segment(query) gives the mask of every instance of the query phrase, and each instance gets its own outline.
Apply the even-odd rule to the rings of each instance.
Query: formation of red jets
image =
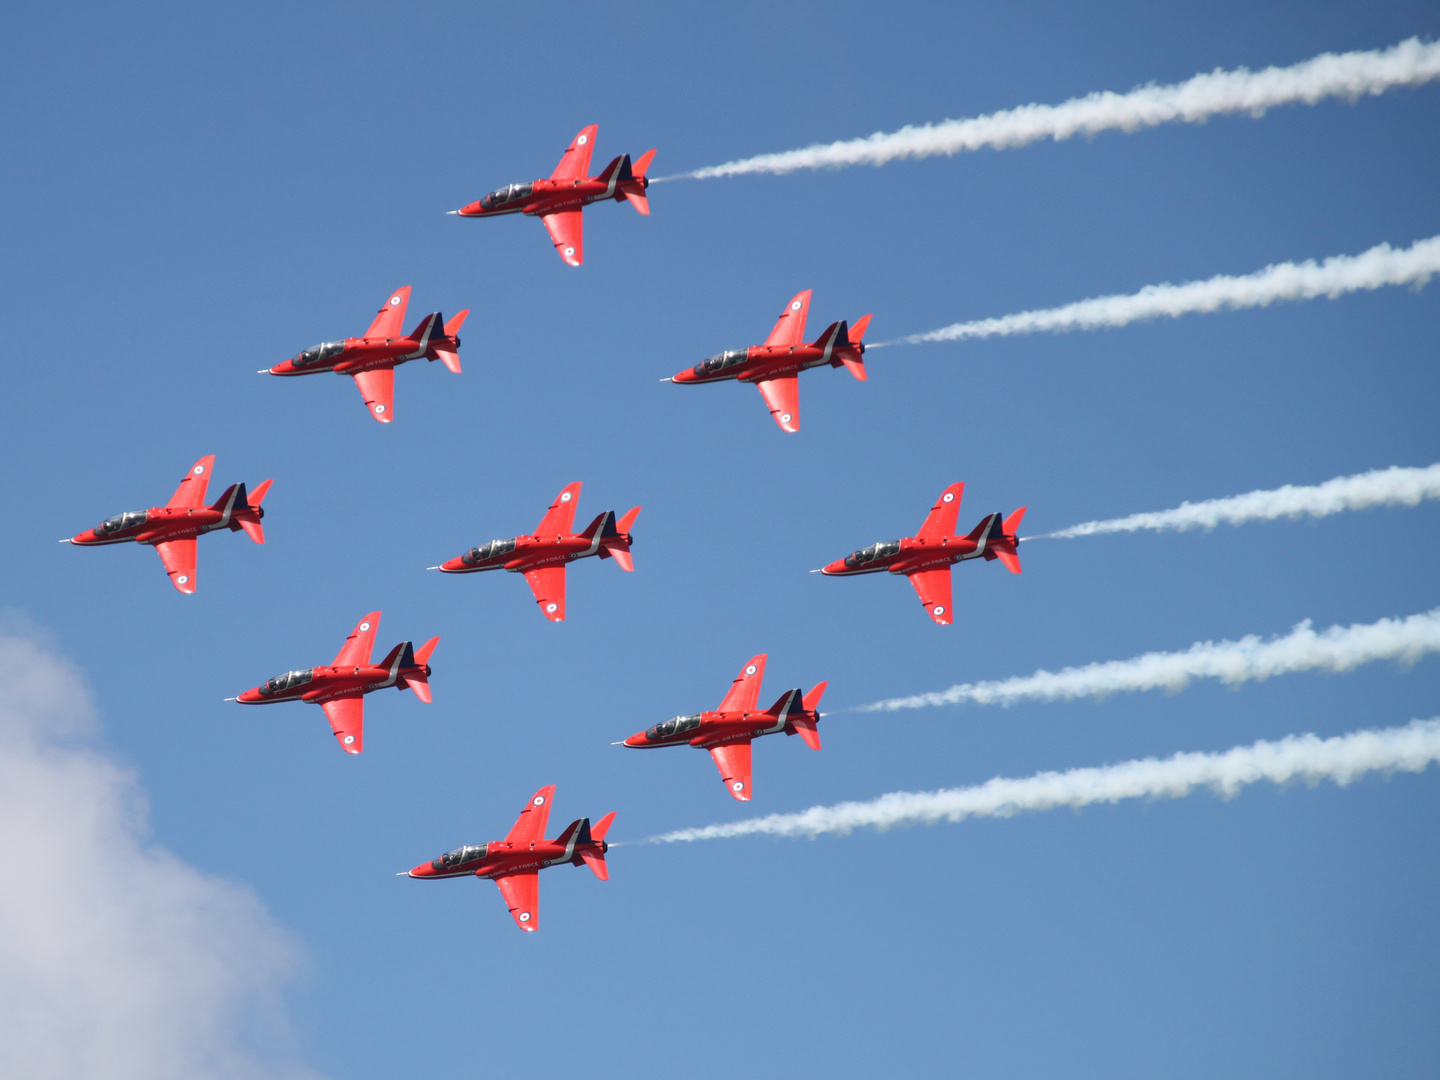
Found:
[[[684,745],[709,752],[731,797],[750,801],[752,740],[769,734],[799,735],[812,750],[820,750],[819,703],[829,683],[787,690],[765,711],[758,704],[767,658],[763,652],[746,663],[716,710],[676,716],[616,744],[641,750]],[[431,657],[440,639],[434,636],[417,649],[408,641],[399,642],[377,664],[371,658],[382,612],[373,611],[359,621],[330,665],[290,670],[227,700],[249,705],[299,701],[321,706],[342,750],[358,756],[364,747],[364,696],[380,689],[411,690],[422,702],[430,703]],[[469,876],[494,879],[518,927],[528,932],[538,928],[538,871],[562,863],[589,866],[599,879],[608,880],[606,835],[616,815],[574,821],[552,840],[544,839],[554,787],[537,790],[504,840],[456,848],[402,875],[427,879]],[[544,617],[556,623],[566,619],[566,565],[593,555],[633,572],[632,530],[641,508],[600,513],[578,534],[572,530],[582,484],[576,481],[559,492],[532,534],[490,541],[430,569],[450,575],[499,570],[523,574]],[[953,623],[950,566],[969,559],[1000,560],[1012,573],[1020,573],[1017,531],[1026,509],[988,515],[966,536],[954,534],[964,485],[956,482],[943,491],[915,536],[871,545],[815,571],[827,576],[906,575],[934,623]],[[197,537],[212,530],[244,531],[257,545],[265,543],[262,503],[273,482],[231,484],[211,506],[205,504],[214,455],[196,461],[165,506],[119,514],[62,542],[84,547],[133,542],[154,547],[177,590],[195,592]],[[857,380],[866,381],[863,338],[872,316],[832,323],[811,343],[804,340],[811,290],[793,297],[763,345],[721,352],[663,381],[685,384],[733,380],[755,384],[781,430],[799,431],[798,373],[818,366],[846,367]],[[394,417],[394,368],[413,360],[436,361],[460,375],[459,334],[469,309],[446,321],[440,312],[427,313],[407,336],[402,330],[411,290],[407,285],[391,294],[363,335],[319,344],[260,373],[292,377],[327,372],[352,376],[373,419],[388,424]],[[588,175],[597,126],[579,132],[549,179],[503,187],[451,214],[486,218],[517,213],[540,217],[563,261],[575,267],[583,264],[582,208],[600,200],[629,201],[640,214],[649,215],[646,174],[656,152],[616,157],[596,178]]]

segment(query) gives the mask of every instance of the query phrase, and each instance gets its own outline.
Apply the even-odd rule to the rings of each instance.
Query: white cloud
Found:
[[[295,971],[299,949],[248,888],[197,870],[148,839],[144,798],[134,775],[94,748],[95,716],[81,673],[32,638],[0,632],[0,846],[8,869],[0,893],[0,1075],[28,1080],[192,1080],[196,1078],[313,1077],[314,1073],[256,1050],[254,1042],[285,1042],[279,990]]]

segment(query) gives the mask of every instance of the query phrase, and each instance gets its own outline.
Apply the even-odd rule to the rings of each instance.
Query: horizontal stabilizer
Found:
[[[257,508],[261,505],[273,482],[273,478],[264,481],[255,488],[255,490],[247,495],[247,499],[248,505],[252,508]]]
[[[632,173],[635,179],[643,180],[645,177],[657,151],[652,148],[635,161],[632,166]]]
[[[404,685],[413,691],[417,697],[424,703],[432,703],[432,697],[427,677],[422,674],[413,674],[405,677],[403,681]]]
[[[273,478],[264,481],[258,485],[253,493],[247,493],[242,483],[232,517],[253,541],[258,544],[265,544],[265,539],[261,519],[263,515],[261,504],[273,482]]]
[[[610,827],[616,816],[616,812],[613,811],[601,818],[599,822],[592,826],[591,831],[592,839],[596,841],[604,841]]]
[[[1013,573],[1018,574],[1022,572],[1018,554],[1015,552],[1003,549],[995,549],[995,556]]]
[[[1002,528],[1003,533],[1009,537],[1015,537],[1026,512],[1027,507],[1022,507],[1018,509],[1004,521]]]
[[[802,704],[804,711],[812,713],[817,712],[819,704],[828,686],[828,680],[817,684],[803,699]]]
[[[604,880],[609,880],[608,868],[603,854],[591,851],[583,852],[581,858],[592,870],[597,878]]]
[[[444,324],[444,328],[445,336],[453,338],[456,336],[463,325],[471,309],[463,309],[450,320]]]
[[[618,520],[616,527],[618,532],[624,534],[628,534],[633,526],[641,510],[641,506],[634,507]]]
[[[416,666],[422,667],[428,665],[428,661],[439,641],[440,637],[436,636],[425,642],[419,649],[414,651],[414,661]]]
[[[623,193],[624,197],[641,215],[648,216],[650,212],[647,196],[627,189]]]

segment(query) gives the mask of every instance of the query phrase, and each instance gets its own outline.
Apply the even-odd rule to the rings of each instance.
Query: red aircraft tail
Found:
[[[611,811],[592,827],[588,818],[576,823],[579,827],[577,838],[577,846],[581,844],[599,844],[599,850],[590,849],[582,852],[578,855],[576,864],[582,861],[589,866],[599,879],[608,880],[609,876],[605,858],[606,845],[604,839],[616,815]]]
[[[642,507],[636,506],[629,511],[617,523],[613,511],[608,511],[596,518],[581,536],[588,538],[594,538],[598,529],[600,540],[599,558],[614,558],[619,566],[628,572],[634,570],[630,547],[631,543],[630,530]]]
[[[407,669],[413,667],[416,671],[404,675],[400,685],[408,686],[422,702],[431,703],[432,699],[428,679],[429,672],[428,661],[440,639],[438,636],[429,640],[411,655],[409,665],[404,665]]]
[[[236,485],[238,489],[231,513],[231,529],[243,529],[252,540],[258,544],[265,544],[265,539],[261,519],[264,513],[261,504],[274,479],[268,479],[256,487],[254,494],[248,494],[243,483]],[[223,508],[224,495],[214,508]]]
[[[440,359],[451,373],[461,374],[461,367],[458,355],[458,348],[460,344],[458,333],[469,313],[469,309],[464,309],[443,326],[444,336],[454,342],[454,350],[432,345],[430,349],[430,359]]]
[[[821,750],[821,744],[817,729],[818,715],[818,705],[828,686],[828,681],[821,681],[802,700],[803,711],[816,717],[812,720],[809,715],[802,717],[793,717],[791,723],[809,747],[814,750]]]
[[[649,215],[648,199],[644,193],[648,185],[646,174],[657,150],[651,149],[632,165],[627,154],[624,159],[618,184],[616,198],[628,200],[641,215]]]
[[[1019,539],[1016,534],[1027,508],[1021,507],[1002,523],[993,528],[985,557],[987,560],[997,558],[1013,573],[1018,574],[1022,572],[1017,550]]]

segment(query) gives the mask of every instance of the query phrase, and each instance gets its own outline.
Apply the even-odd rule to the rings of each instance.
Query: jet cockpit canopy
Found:
[[[511,184],[493,191],[481,200],[481,205],[487,209],[491,209],[509,202],[531,195],[533,191],[533,183],[524,183],[522,184]]]
[[[699,713],[694,715],[679,716],[658,724],[646,731],[646,738],[650,741],[659,741],[700,727],[702,717]]]
[[[498,539],[472,549],[462,557],[462,562],[471,565],[476,565],[489,559],[514,551],[517,541],[513,538],[507,539]]]
[[[705,359],[694,368],[694,374],[698,376],[713,374],[724,369],[738,365],[748,359],[748,348],[737,350],[728,350]]]
[[[463,846],[452,850],[432,861],[432,868],[438,871],[452,869],[465,863],[473,862],[485,858],[488,848],[488,844]]]
[[[881,542],[859,550],[846,557],[843,562],[847,567],[855,568],[898,553],[900,549],[900,540],[887,542]]]
[[[123,513],[106,520],[99,525],[96,531],[104,535],[110,535],[142,524],[148,519],[148,511],[133,511]]]
[[[344,341],[333,341],[331,342],[323,342],[309,349],[305,350],[292,362],[294,366],[301,367],[310,366],[325,360],[328,360],[341,354],[344,350]]]
[[[313,680],[313,669],[290,671],[268,680],[261,691],[268,695],[272,695],[296,688]]]

